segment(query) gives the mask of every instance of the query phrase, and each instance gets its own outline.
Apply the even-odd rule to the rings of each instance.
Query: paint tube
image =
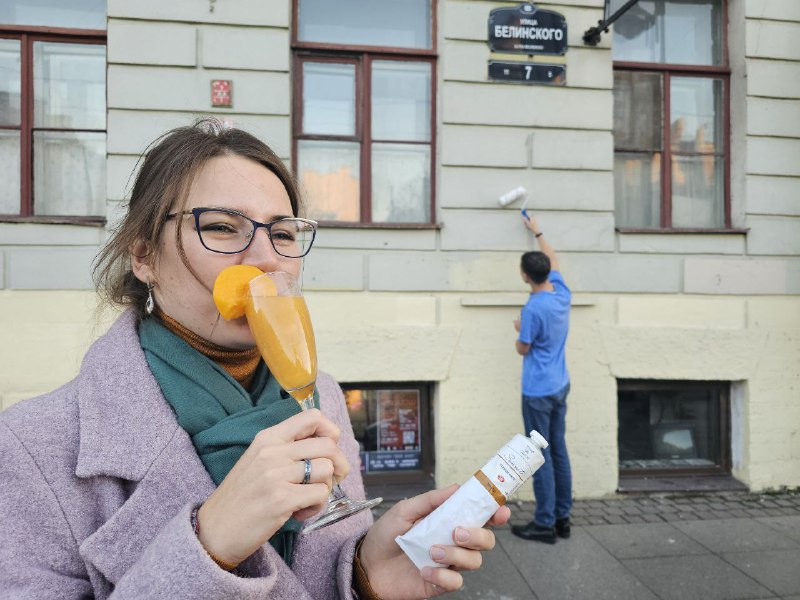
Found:
[[[536,431],[530,431],[530,438],[517,434],[506,444],[444,503],[419,522],[408,532],[394,539],[416,566],[421,569],[426,566],[443,567],[430,558],[430,548],[434,545],[454,545],[453,532],[456,527],[482,527],[492,516],[533,474],[545,462],[541,450],[548,447],[547,441]]]

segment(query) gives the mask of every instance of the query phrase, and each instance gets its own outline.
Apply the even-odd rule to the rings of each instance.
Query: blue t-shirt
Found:
[[[549,280],[555,291],[541,291],[532,295],[521,311],[519,341],[532,346],[529,351],[523,358],[522,381],[522,395],[538,397],[554,394],[564,388],[570,382],[565,361],[565,345],[568,333],[571,293],[559,271],[550,271]]]

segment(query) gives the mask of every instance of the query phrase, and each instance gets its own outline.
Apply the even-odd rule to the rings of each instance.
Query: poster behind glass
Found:
[[[360,445],[361,469],[362,473],[373,473],[420,470],[422,452],[420,411],[421,407],[419,389],[356,389],[345,391],[345,398],[356,438]]]

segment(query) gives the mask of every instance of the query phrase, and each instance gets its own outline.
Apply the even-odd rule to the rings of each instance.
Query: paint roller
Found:
[[[523,217],[527,219],[528,215],[526,209],[528,199],[525,188],[521,186],[519,186],[499,197],[498,201],[501,206],[504,207],[524,197],[524,200],[520,210]]]

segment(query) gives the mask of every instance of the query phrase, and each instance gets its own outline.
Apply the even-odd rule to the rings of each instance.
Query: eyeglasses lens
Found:
[[[226,253],[235,253],[243,251],[248,245],[254,233],[254,226],[251,221],[240,215],[223,211],[205,211],[199,215],[199,234],[202,242],[209,250]],[[314,238],[314,228],[310,224],[298,219],[283,219],[273,223],[270,227],[270,239],[274,248],[279,255],[292,258],[301,257],[306,254]]]

